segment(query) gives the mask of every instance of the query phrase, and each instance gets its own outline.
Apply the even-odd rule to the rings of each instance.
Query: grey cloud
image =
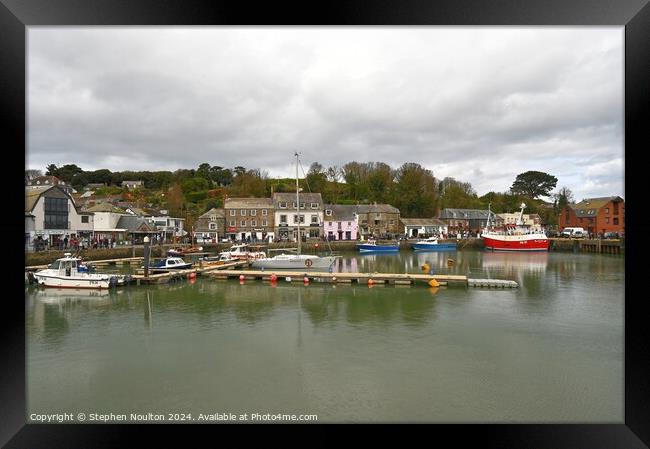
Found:
[[[604,169],[597,182],[585,175],[593,165],[622,156],[622,30],[614,28],[472,28],[456,29],[414,28],[378,29],[186,28],[35,28],[29,28],[28,79],[28,166],[42,169],[48,163],[75,163],[86,169],[171,169],[195,167],[204,162],[232,167],[238,165],[267,170],[274,175],[290,176],[292,151],[301,150],[306,167],[316,160],[325,166],[340,165],[352,160],[385,162],[396,168],[408,160],[420,163],[437,174],[471,182],[479,194],[508,189],[517,173],[528,170],[548,171],[560,178],[558,185],[568,185],[574,192],[597,196],[622,193],[622,175]]]

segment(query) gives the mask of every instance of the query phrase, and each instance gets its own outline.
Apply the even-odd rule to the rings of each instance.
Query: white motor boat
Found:
[[[118,285],[123,285],[127,281],[125,276],[109,274],[91,273],[79,271],[79,267],[81,264],[81,259],[75,257],[71,257],[71,253],[65,253],[63,258],[58,259],[47,268],[36,272],[33,275],[39,285],[47,287],[70,288],[82,288],[105,289]]]
[[[188,269],[192,267],[192,263],[185,262],[182,258],[176,257],[168,257],[159,261],[149,265],[149,269],[154,270],[173,270]]]
[[[220,252],[220,256],[227,257],[232,260],[252,260],[266,257],[265,253],[261,251],[252,251],[250,246],[247,244],[241,244],[237,245],[234,245],[228,250]]]

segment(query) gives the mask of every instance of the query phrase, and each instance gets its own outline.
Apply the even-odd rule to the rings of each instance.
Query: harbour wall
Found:
[[[549,251],[576,252],[586,252],[608,254],[624,254],[625,240],[569,239],[551,238]],[[80,251],[80,256],[85,260],[93,260],[114,259],[143,256],[143,245],[133,247],[121,247],[105,249],[88,249]],[[330,246],[333,252],[356,251],[357,241],[333,241],[328,243],[321,241],[308,241],[301,245],[303,252],[322,254],[328,253]],[[65,252],[75,253],[75,250],[67,249],[25,253],[25,266],[46,265],[63,256]],[[482,238],[468,238],[457,240],[452,239],[446,240],[441,240],[441,243],[450,242],[456,242],[458,250],[483,250]],[[204,252],[216,253],[230,248],[231,244],[226,243],[218,244],[202,244]],[[163,257],[169,249],[180,245],[152,245],[152,257]],[[276,249],[295,247],[282,243],[272,243],[262,247]],[[415,240],[400,242],[401,250],[410,251],[411,245]]]

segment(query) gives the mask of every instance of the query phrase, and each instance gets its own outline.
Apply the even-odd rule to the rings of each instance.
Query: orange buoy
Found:
[[[239,277],[240,282],[241,281],[244,281],[245,279],[245,277],[242,273]]]
[[[270,278],[271,282],[276,282],[277,280],[277,275],[273,273],[274,274],[271,274]]]
[[[369,284],[367,285],[373,285],[374,283],[373,279],[368,279],[367,283]]]
[[[309,279],[306,275],[303,279],[304,283],[307,284],[309,283]]]
[[[196,277],[196,273],[194,272],[192,272],[188,274],[188,279],[195,279]]]

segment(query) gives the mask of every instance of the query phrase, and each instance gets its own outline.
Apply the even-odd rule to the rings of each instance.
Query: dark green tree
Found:
[[[542,196],[549,196],[552,189],[554,189],[558,181],[556,177],[546,173],[537,171],[528,171],[517,175],[517,176],[510,190],[514,194],[519,194],[524,195],[532,199],[536,199]]]

